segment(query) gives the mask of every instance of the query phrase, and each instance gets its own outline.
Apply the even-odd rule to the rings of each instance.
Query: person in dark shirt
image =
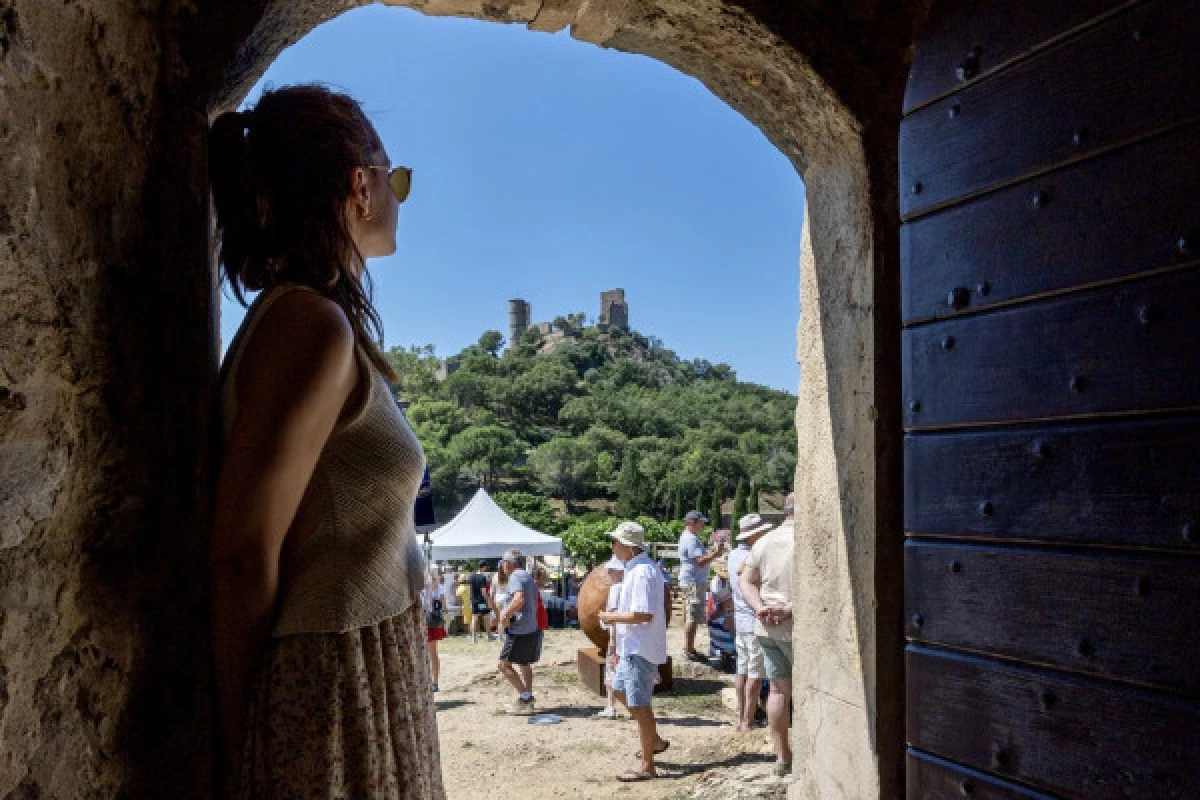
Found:
[[[482,624],[485,631],[489,631],[487,620],[491,608],[490,599],[489,576],[481,562],[469,579],[472,614],[469,633],[471,642],[475,643],[477,639],[478,626]],[[488,640],[495,639],[494,635],[488,632]]]

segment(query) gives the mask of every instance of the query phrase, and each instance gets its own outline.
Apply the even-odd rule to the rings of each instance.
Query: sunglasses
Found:
[[[407,198],[411,190],[412,169],[404,166],[398,166],[393,168],[386,166],[367,165],[366,168],[374,170],[386,170],[388,182],[397,199],[398,203],[403,203]]]

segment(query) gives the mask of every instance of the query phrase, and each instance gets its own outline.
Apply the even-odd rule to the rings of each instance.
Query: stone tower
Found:
[[[629,319],[628,306],[625,300],[624,290],[619,288],[601,293],[600,323],[625,330],[629,330]]]
[[[509,330],[508,343],[509,347],[515,347],[520,340],[524,332],[529,328],[531,315],[530,304],[526,300],[517,298],[509,300]]]

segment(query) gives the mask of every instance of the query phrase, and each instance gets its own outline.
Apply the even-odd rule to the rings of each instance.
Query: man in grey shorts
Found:
[[[792,681],[792,637],[794,590],[794,496],[790,493],[785,500],[785,521],[776,529],[767,533],[754,544],[743,565],[740,586],[744,599],[756,614],[756,635],[763,652],[765,670],[770,686],[767,707],[768,723],[777,760],[775,770],[777,775],[783,776],[791,773],[792,755],[788,735]]]
[[[680,565],[679,582],[684,595],[685,640],[684,657],[690,661],[707,662],[707,658],[695,649],[696,632],[699,626],[706,624],[706,607],[709,565],[723,550],[719,547],[710,552],[706,552],[699,536],[708,520],[700,511],[692,510],[685,515],[685,529],[679,540],[679,551]]]
[[[534,579],[522,566],[524,558],[518,549],[508,549],[500,561],[500,569],[508,579],[509,601],[499,614],[499,624],[506,632],[498,663],[499,670],[518,692],[517,701],[505,707],[507,714],[526,715],[534,712],[535,700],[532,692],[533,682],[532,664],[540,660],[542,633],[537,626],[537,588]]]

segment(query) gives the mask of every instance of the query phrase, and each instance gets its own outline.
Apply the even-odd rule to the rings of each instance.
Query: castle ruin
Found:
[[[601,293],[599,324],[626,330],[629,329],[628,305],[625,299],[624,289],[619,288]]]
[[[531,306],[527,300],[519,298],[509,299],[509,314],[508,347],[515,347],[520,341],[525,332],[531,328],[536,329],[543,338],[543,350],[552,349],[560,341],[577,338],[579,331],[576,324],[584,314],[571,316],[569,326],[556,326],[556,322],[531,323]],[[618,288],[613,290],[602,292],[600,300],[600,313],[595,326],[602,331],[614,328],[629,331],[629,309],[624,290]]]

